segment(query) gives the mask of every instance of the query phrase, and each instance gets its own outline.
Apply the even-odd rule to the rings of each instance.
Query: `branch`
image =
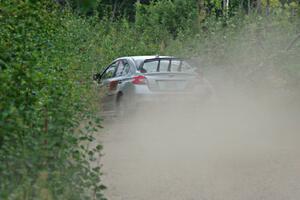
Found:
[[[286,47],[286,51],[289,51],[300,38],[300,34],[298,34],[291,42],[287,48]]]

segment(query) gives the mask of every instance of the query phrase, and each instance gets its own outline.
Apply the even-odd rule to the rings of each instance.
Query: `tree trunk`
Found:
[[[248,0],[248,14],[250,14],[251,10],[251,0]]]
[[[198,8],[199,16],[199,21],[201,22],[205,17],[206,12],[205,9],[204,0],[198,0],[197,2],[198,6],[197,4]]]
[[[223,0],[223,15],[227,15],[228,14],[229,6],[229,0]]]
[[[229,0],[223,0],[223,9],[226,10],[228,9],[229,5]]]
[[[204,0],[198,0],[198,6],[197,4],[199,13],[200,14],[204,12]]]
[[[267,0],[266,3],[266,15],[269,16],[270,12],[270,0]]]
[[[117,2],[119,1],[115,0],[113,6],[111,17],[111,21],[114,21],[117,9],[117,5],[118,3]]]
[[[241,11],[244,10],[244,0],[241,0],[240,3],[240,9]]]
[[[256,5],[257,9],[257,13],[261,14],[262,8],[261,9],[262,3],[261,5],[261,0],[257,0]]]

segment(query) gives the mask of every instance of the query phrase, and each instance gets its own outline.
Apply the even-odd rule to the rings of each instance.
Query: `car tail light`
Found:
[[[118,81],[111,81],[109,85],[109,90],[111,91],[116,90],[118,85]]]
[[[134,84],[141,85],[146,84],[146,77],[141,75],[133,77],[132,83]]]

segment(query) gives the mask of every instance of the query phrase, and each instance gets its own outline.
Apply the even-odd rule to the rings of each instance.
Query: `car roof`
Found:
[[[137,67],[143,62],[146,60],[150,59],[169,58],[176,58],[173,56],[167,56],[151,55],[143,55],[141,56],[130,56],[118,58],[119,59],[131,59],[135,62]]]
[[[174,56],[167,56],[151,55],[144,55],[140,56],[125,56],[117,59],[126,59],[130,58],[134,60],[140,60],[138,61],[143,60],[149,59],[162,58],[174,58]]]
[[[148,59],[163,58],[175,58],[172,56],[163,56],[155,55],[151,55],[149,56],[131,56],[132,59],[137,60],[144,60]]]

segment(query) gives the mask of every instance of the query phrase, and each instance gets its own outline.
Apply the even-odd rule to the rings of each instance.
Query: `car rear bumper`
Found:
[[[157,106],[164,105],[162,106],[171,105],[196,105],[201,104],[209,99],[210,97],[209,93],[197,93],[199,94],[183,92],[181,93],[162,93],[142,94],[135,94],[133,98],[133,102],[138,106],[145,105],[159,105]]]

